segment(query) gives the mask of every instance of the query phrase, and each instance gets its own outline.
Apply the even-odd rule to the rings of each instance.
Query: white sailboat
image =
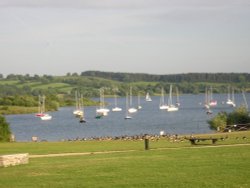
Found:
[[[44,116],[44,110],[43,106],[44,108],[43,101],[43,96],[42,98],[39,94],[38,99],[38,114],[37,112],[36,117],[40,117]]]
[[[247,110],[248,110],[248,105],[245,94],[244,90],[242,88],[242,94],[244,102],[244,105]]]
[[[84,107],[83,101],[83,97],[84,96],[80,95],[79,104],[80,102],[80,107],[79,111],[81,112],[79,115],[79,122],[81,123],[85,123],[86,122],[85,118]]]
[[[204,108],[206,109],[210,109],[208,95],[209,97],[209,92],[207,88],[207,86],[205,90],[205,95]]]
[[[43,115],[41,116],[40,117],[41,120],[51,120],[52,118],[52,116],[47,113],[43,113],[45,112],[45,96],[43,96],[42,99],[42,106],[43,112],[42,110]]]
[[[147,91],[145,99],[147,102],[151,102],[152,100],[148,92]]]
[[[130,91],[129,100],[129,105],[130,103],[128,110],[129,113],[136,113],[137,111],[137,109],[133,107],[132,100],[132,87],[130,87]]]
[[[109,111],[111,111],[107,108],[105,108],[104,93],[104,89],[100,89],[100,107],[97,109],[96,110],[97,115],[99,116],[99,115],[103,116],[107,116]]]
[[[176,106],[180,106],[179,92],[178,87],[176,87]]]
[[[115,107],[113,108],[112,109],[113,112],[117,112],[122,111],[122,108],[118,107],[117,104],[117,96],[115,93],[114,97],[115,103]]]
[[[230,86],[228,86],[228,96],[226,104],[227,104],[233,107],[236,107],[234,96],[234,88],[232,88],[232,93],[230,96]]]
[[[169,106],[166,104],[165,105],[165,101],[164,97],[165,99],[164,94],[164,90],[162,87],[161,91],[161,95],[160,100],[159,109],[164,110],[168,109]]]
[[[83,115],[83,112],[81,108],[82,103],[81,100],[82,100],[79,96],[79,94],[76,90],[75,93],[75,99],[76,107],[74,111],[73,110],[73,114],[77,117],[79,117]]]
[[[130,116],[129,107],[128,96],[128,92],[126,95],[126,113],[124,119],[132,119],[132,116]]]
[[[138,104],[137,108],[138,110],[142,109],[142,106],[140,104],[140,100],[141,96],[140,98],[140,93],[138,93]]]
[[[170,86],[169,97],[168,102],[168,106],[167,111],[169,112],[178,111],[178,106],[177,108],[174,104],[173,106],[172,97],[172,83]]]
[[[206,114],[209,115],[213,113],[211,109],[210,110],[209,99],[209,94],[210,96],[208,88],[206,86],[205,93],[204,108],[206,110]]]
[[[217,106],[217,101],[213,99],[213,89],[211,85],[210,90],[210,95],[209,106],[212,107]]]
[[[43,120],[51,120],[52,118],[52,116],[48,114],[43,114],[45,115],[40,117],[42,121]]]

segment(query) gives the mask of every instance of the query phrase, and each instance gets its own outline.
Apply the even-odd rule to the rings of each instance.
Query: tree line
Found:
[[[67,73],[64,77],[77,77],[82,76],[95,77],[122,82],[138,82],[142,81],[147,82],[170,82],[174,83],[189,82],[198,82],[229,83],[239,83],[250,82],[250,73],[190,73],[174,74],[158,75],[154,74],[136,73],[109,72],[95,71],[85,71],[80,74],[76,73]],[[54,81],[59,78],[59,76],[45,75],[40,76],[36,74],[32,76],[28,74],[23,75],[17,74],[10,74],[5,77],[0,72],[0,79],[12,80],[27,81],[41,81],[45,83],[47,82]]]
[[[250,82],[250,74],[248,73],[193,73],[179,74],[157,75],[152,74],[134,73],[116,73],[112,72],[90,71],[86,71],[81,73],[81,76],[88,76],[97,77],[114,80],[122,82],[137,82],[141,81],[150,82],[170,82],[174,83],[189,82],[200,82],[227,83],[235,83],[246,82]]]
[[[6,76],[6,78],[0,76],[0,81],[7,81],[5,82],[0,82],[1,85],[0,90],[0,97],[10,96],[25,95],[37,96],[40,95],[60,96],[61,102],[58,98],[59,103],[63,103],[63,101],[67,101],[66,103],[72,103],[72,99],[74,98],[74,94],[77,89],[85,98],[99,97],[99,89],[104,87],[105,95],[114,95],[114,93],[120,96],[125,96],[131,86],[134,95],[140,94],[143,95],[148,92],[152,95],[157,95],[161,93],[161,88],[164,88],[165,92],[168,93],[170,84],[172,84],[177,87],[180,93],[184,93],[195,94],[204,93],[206,87],[213,86],[213,93],[226,93],[228,89],[228,84],[236,88],[236,92],[241,92],[241,89],[246,89],[250,92],[250,74],[246,73],[193,73],[183,74],[163,75],[159,75],[128,73],[100,72],[101,71],[87,71],[80,74],[74,73],[68,73],[64,76],[57,76],[45,75],[41,76],[37,75],[31,76],[29,74],[23,75],[19,75],[11,74]],[[48,88],[41,87],[44,85],[53,83],[62,83],[67,85],[69,89],[51,86]],[[11,81],[15,81],[15,83],[11,85]]]

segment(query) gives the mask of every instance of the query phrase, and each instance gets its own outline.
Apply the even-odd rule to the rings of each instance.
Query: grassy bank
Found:
[[[86,141],[56,142],[0,143],[0,154],[20,153],[39,154],[91,152],[94,154],[76,156],[30,158],[30,164],[4,168],[0,168],[0,187],[47,187],[143,187],[212,187],[230,187],[234,188],[239,187],[245,188],[250,187],[250,182],[249,178],[250,174],[249,167],[250,169],[250,145],[238,145],[245,143],[250,143],[250,132],[239,132],[235,133],[224,133],[209,135],[193,135],[197,137],[206,137],[227,138],[218,140],[214,147],[205,147],[212,146],[210,142],[203,142],[193,146],[181,135],[179,139],[167,138],[162,138],[158,141],[154,140],[149,141],[151,150],[144,151],[144,141],[134,140],[124,141],[120,140],[108,141]],[[126,152],[114,153],[101,153],[97,154],[93,152],[111,151],[118,151],[125,151]]]
[[[228,187],[239,187],[246,188],[250,186],[250,182],[249,178],[250,174],[249,168],[250,146],[240,146],[236,147],[204,148],[185,148],[162,150],[139,151],[120,153],[65,157],[39,158],[30,159],[30,164],[0,169],[0,187],[47,187],[51,187],[55,188],[60,187],[172,187]]]
[[[111,140],[97,141],[76,141],[54,142],[22,142],[4,143],[0,143],[0,154],[22,153],[37,154],[45,154],[66,153],[89,152],[115,151],[137,150],[139,151],[144,150],[144,140]],[[208,134],[199,134],[193,135],[194,137],[205,138],[211,137],[214,138],[219,138],[215,145],[219,145],[240,144],[250,143],[250,131],[243,131],[241,132],[222,133]],[[149,144],[150,149],[167,148],[171,148],[190,147],[190,142],[184,138],[188,138],[191,135],[181,135],[176,139],[174,136],[170,137],[163,137],[159,139],[154,138],[150,139]],[[197,146],[204,145],[211,145],[211,141],[203,141],[205,142],[198,143]]]

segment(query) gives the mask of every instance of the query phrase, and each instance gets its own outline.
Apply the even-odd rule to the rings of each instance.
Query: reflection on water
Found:
[[[167,112],[163,110],[159,110],[160,97],[152,97],[153,102],[147,102],[141,97],[140,104],[143,108],[133,115],[133,118],[129,120],[124,120],[126,107],[125,98],[118,98],[118,106],[124,110],[120,112],[109,112],[109,115],[100,119],[95,119],[95,113],[96,107],[85,107],[86,123],[79,123],[79,119],[75,118],[73,114],[74,107],[64,107],[59,109],[59,111],[49,113],[54,117],[49,121],[42,121],[33,114],[17,115],[9,115],[5,117],[10,124],[11,130],[15,136],[17,141],[31,141],[31,136],[37,136],[39,140],[56,141],[71,139],[110,136],[149,134],[159,134],[161,130],[169,134],[181,134],[204,133],[212,132],[209,128],[207,121],[217,113],[221,111],[232,111],[233,108],[228,107],[223,101],[226,101],[227,94],[219,95],[214,94],[214,98],[218,100],[218,106],[213,109],[213,114],[208,116],[200,103],[203,103],[204,99],[204,95],[182,95],[180,98],[181,105],[179,111],[175,112]],[[244,103],[242,95],[238,94],[235,96],[237,105]],[[109,98],[104,100],[109,103],[110,110],[113,106],[114,100]],[[133,102],[136,107],[137,105],[137,97],[133,97]],[[249,97],[247,94],[247,100]]]

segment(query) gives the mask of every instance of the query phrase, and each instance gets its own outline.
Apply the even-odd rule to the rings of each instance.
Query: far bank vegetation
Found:
[[[162,75],[156,75],[136,73],[120,73],[93,71],[87,71],[80,74],[76,73],[68,73],[64,76],[38,75],[20,75],[10,74],[5,77],[0,73],[0,113],[2,114],[36,112],[38,101],[38,96],[42,95],[46,96],[46,109],[49,111],[53,111],[62,106],[70,106],[74,105],[75,95],[76,91],[80,92],[83,97],[84,103],[85,106],[94,105],[98,105],[100,88],[105,89],[105,96],[113,96],[115,91],[117,96],[125,96],[130,86],[132,86],[134,95],[135,94],[145,95],[146,91],[153,95],[160,95],[162,87],[168,93],[170,84],[174,84],[179,90],[180,94],[188,93],[191,94],[197,94],[204,93],[207,86],[213,86],[213,93],[226,93],[229,85],[233,86],[236,92],[240,92],[243,88],[247,91],[250,91],[250,74],[246,73],[217,73],[213,74],[209,73],[192,73],[184,74]]]

